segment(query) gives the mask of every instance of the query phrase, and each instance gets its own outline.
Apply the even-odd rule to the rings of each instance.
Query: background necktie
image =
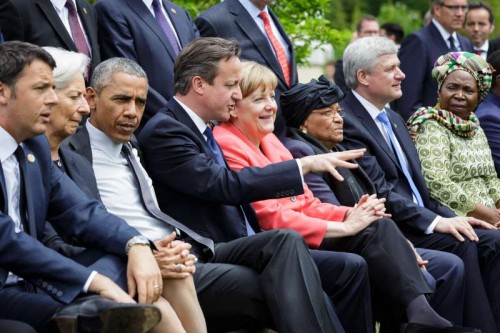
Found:
[[[391,144],[394,152],[395,152],[400,165],[403,172],[417,201],[418,205],[423,206],[423,201],[421,196],[411,176],[409,171],[408,166],[402,152],[398,147],[397,140],[393,131],[391,124],[385,111],[383,111],[376,117],[384,126],[388,135]]]
[[[72,38],[79,52],[85,54],[90,58],[90,51],[86,40],[81,26],[79,22],[76,8],[72,0],[67,0],[65,6],[68,10],[68,17]]]
[[[181,231],[192,239],[200,244],[204,245],[211,250],[213,257],[214,251],[214,244],[212,240],[202,236],[192,230],[186,226],[180,223],[161,211],[156,204],[153,197],[146,178],[142,171],[138,161],[137,161],[132,153],[132,149],[130,144],[124,144],[122,148],[122,152],[128,161],[140,188],[141,196],[145,209],[154,217],[177,229],[176,232]]]
[[[164,32],[166,36],[173,48],[175,54],[176,56],[180,52],[180,48],[174,33],[170,25],[167,21],[161,9],[161,5],[159,1],[160,0],[153,0],[152,4],[156,21],[160,26]]]
[[[281,44],[273,33],[268,14],[265,12],[260,12],[259,15],[263,22],[265,31],[271,43],[276,55],[278,61],[283,73],[287,86],[290,87],[290,69],[289,62],[286,56],[286,54]]]
[[[454,39],[451,35],[448,39],[450,46],[450,51],[457,52],[455,51],[459,51],[459,49],[457,45],[455,45]]]
[[[225,161],[222,155],[222,153],[216,142],[211,129],[208,125],[203,133],[207,138],[207,142],[212,152],[216,157],[217,164],[226,167]],[[255,234],[255,232],[249,223],[245,213],[243,209],[240,204],[239,208],[244,218],[248,236]]]

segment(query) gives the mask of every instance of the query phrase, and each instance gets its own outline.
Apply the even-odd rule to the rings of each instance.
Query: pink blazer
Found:
[[[261,228],[265,230],[280,228],[286,228],[295,230],[301,234],[311,248],[318,248],[325,236],[327,225],[330,221],[335,222],[342,222],[349,207],[339,206],[322,203],[314,197],[312,193],[304,183],[304,194],[290,197],[253,202],[252,205],[256,212]],[[258,166],[262,167],[274,163],[290,160],[294,158],[273,133],[269,134],[261,141],[260,149],[256,147],[234,126],[228,123],[216,126],[214,130],[214,135],[221,148],[230,167],[235,170],[250,166]]]

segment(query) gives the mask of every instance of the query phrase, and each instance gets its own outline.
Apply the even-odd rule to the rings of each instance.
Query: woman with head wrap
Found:
[[[430,328],[437,332],[442,328],[451,326],[450,322],[441,317],[431,308],[424,295],[431,291],[418,267],[413,250],[394,223],[385,212],[384,199],[378,199],[374,196],[362,195],[354,207],[337,206],[320,202],[313,195],[305,184],[304,194],[290,197],[265,200],[252,203],[262,229],[267,230],[281,228],[293,229],[300,233],[311,248],[357,253],[367,261],[372,285],[386,297],[399,306],[403,305],[412,329]],[[273,133],[277,106],[273,96],[277,78],[268,68],[253,62],[247,62],[243,65],[240,86],[243,97],[230,112],[230,121],[214,128],[214,134],[230,167],[236,171],[249,166],[263,167],[273,163],[291,160],[292,156]]]
[[[475,217],[494,224],[500,222],[500,181],[497,177],[487,140],[474,111],[487,94],[491,86],[492,68],[479,56],[465,52],[452,52],[438,58],[431,73],[438,83],[438,104],[434,107],[420,108],[408,121],[408,127],[416,146],[422,166],[422,170],[431,196],[450,208],[458,215]]]

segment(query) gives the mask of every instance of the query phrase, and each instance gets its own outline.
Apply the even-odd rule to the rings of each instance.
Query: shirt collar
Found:
[[[5,130],[0,126],[0,142],[2,142],[2,149],[0,149],[0,162],[2,163],[13,154],[16,150],[18,146],[18,144],[14,138]]]
[[[250,0],[239,0],[241,4],[247,11],[251,16],[253,19],[257,18],[261,11],[261,10],[254,5]],[[268,8],[266,5],[263,11],[269,14],[268,12]]]
[[[367,111],[369,113],[373,120],[376,120],[377,117],[384,109],[381,110],[367,100],[354,90],[352,90],[352,91],[354,95]]]
[[[175,96],[174,98],[181,106],[183,108],[194,123],[200,132],[203,134],[207,126],[206,124],[201,117],[199,117],[196,113],[183,103],[179,101]]]
[[[432,21],[440,33],[443,39],[448,43],[448,39],[451,35],[452,36],[455,42],[455,46],[459,42],[458,39],[456,32],[454,31],[451,33],[448,32],[437,20],[433,18]]]
[[[86,123],[86,128],[88,132],[91,146],[97,148],[105,153],[112,158],[117,159],[120,155],[123,144],[114,142],[109,136],[91,124],[89,118]]]
[[[148,9],[152,8],[152,4],[153,0],[142,0],[144,4],[145,4]],[[160,1],[161,3],[161,0]]]
[[[478,47],[475,47],[474,45],[474,50],[480,50],[484,52],[487,52],[489,48],[489,41],[490,40],[486,39],[484,44],[482,46]]]
[[[62,12],[65,7],[67,0],[51,0],[51,1],[53,5],[59,13]],[[72,1],[76,9],[76,5],[75,0],[72,0]]]

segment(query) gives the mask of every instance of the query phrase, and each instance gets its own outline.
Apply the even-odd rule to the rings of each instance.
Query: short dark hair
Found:
[[[494,16],[492,11],[490,7],[486,4],[482,2],[474,2],[476,3],[471,3],[468,5],[468,9],[466,15],[465,14],[464,24],[465,26],[467,19],[467,15],[471,10],[484,9],[488,12],[489,17],[489,21],[491,25],[494,25]]]
[[[493,68],[494,70],[492,78],[492,87],[490,88],[494,88],[497,84],[496,83],[496,79],[500,73],[500,50],[496,50],[488,56],[487,61]]]
[[[9,41],[0,44],[0,82],[1,82],[11,87],[14,87],[21,73],[25,67],[37,60],[44,62],[52,69],[56,68],[56,63],[50,54],[41,47],[29,43],[18,41]]]
[[[210,84],[212,84],[219,71],[219,62],[222,60],[228,60],[234,57],[240,57],[241,49],[238,41],[230,39],[225,39],[217,37],[204,37],[197,39],[184,47],[176,59],[174,67],[174,87],[175,93],[179,93],[182,95],[186,95],[191,87],[192,77],[199,76]]]
[[[371,15],[364,15],[364,16],[360,18],[356,26],[356,29],[358,33],[361,31],[362,26],[365,21],[374,21],[378,22],[378,20],[375,16]]]
[[[400,24],[396,23],[389,22],[384,24],[380,27],[386,31],[386,35],[389,36],[394,35],[396,44],[400,44],[404,36],[404,30]]]

